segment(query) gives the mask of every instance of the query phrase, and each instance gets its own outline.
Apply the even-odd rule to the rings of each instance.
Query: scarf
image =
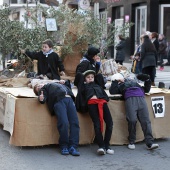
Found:
[[[88,104],[98,104],[99,116],[100,124],[101,132],[103,132],[103,104],[106,103],[107,103],[107,101],[103,99],[90,99],[89,101],[88,99]]]
[[[49,57],[47,56],[53,52],[53,49],[51,49],[47,52],[43,52],[44,55],[46,55],[46,57]]]

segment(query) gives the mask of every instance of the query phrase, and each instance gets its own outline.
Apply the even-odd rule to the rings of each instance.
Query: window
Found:
[[[160,17],[159,21],[160,19],[160,25],[159,23],[160,27],[160,33],[164,34],[168,42],[170,42],[170,5],[160,5],[161,14]]]

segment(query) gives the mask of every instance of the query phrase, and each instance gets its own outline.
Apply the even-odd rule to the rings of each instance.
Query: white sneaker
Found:
[[[113,150],[109,148],[109,149],[106,150],[106,153],[109,154],[114,154],[114,150]]]
[[[132,150],[136,149],[135,148],[135,144],[128,144],[128,148]]]
[[[158,148],[160,146],[157,144],[152,144],[151,146],[146,149],[151,150]]]
[[[105,155],[106,153],[106,152],[103,148],[99,148],[97,151],[98,154],[101,155]]]

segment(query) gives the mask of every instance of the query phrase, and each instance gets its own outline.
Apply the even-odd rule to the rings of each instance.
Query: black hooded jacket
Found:
[[[42,95],[41,94],[41,91],[43,91],[44,99],[45,100],[41,101],[40,100],[38,101],[42,104],[44,104],[46,102],[50,111],[53,116],[54,114],[54,110],[53,110],[55,103],[56,103],[62,99],[66,97],[65,96],[66,94],[71,96],[73,100],[75,99],[74,95],[71,90],[71,89],[64,85],[59,83],[49,83],[45,85],[40,89],[40,90],[38,94],[38,96]],[[38,98],[39,100],[39,96]]]

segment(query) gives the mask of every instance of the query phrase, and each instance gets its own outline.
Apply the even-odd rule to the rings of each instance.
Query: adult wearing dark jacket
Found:
[[[57,53],[54,52],[52,48],[53,48],[53,45],[51,40],[45,40],[42,44],[42,51],[38,52],[31,52],[27,50],[26,51],[22,51],[26,56],[30,57],[30,58],[38,61],[37,65],[38,69],[38,75],[45,75],[50,79],[56,79],[60,80],[60,74],[62,75],[66,74],[64,72],[64,67],[60,58]]]
[[[135,149],[136,132],[136,128],[137,118],[139,119],[144,135],[147,148],[151,150],[159,147],[159,145],[158,144],[154,144],[153,141],[154,140],[152,135],[151,124],[149,117],[149,113],[148,111],[147,104],[144,97],[145,96],[145,92],[149,92],[151,87],[151,82],[149,78],[149,75],[143,74],[138,74],[137,77],[139,80],[144,81],[144,87],[140,86],[135,80],[129,79],[124,79],[124,78],[120,73],[116,73],[118,74],[113,75],[111,79],[112,81],[111,86],[109,90],[110,94],[122,94],[125,100],[125,104],[126,118],[128,122],[128,126],[129,138],[128,136],[129,143],[128,148],[131,149]]]
[[[142,43],[143,42],[141,46],[141,50],[140,53],[142,65],[142,73],[147,74],[149,75],[153,86],[154,84],[155,86],[154,79],[155,81],[155,76],[156,70],[155,72],[156,67],[157,53],[155,48],[148,35],[144,35],[142,39]]]
[[[159,34],[159,50],[158,50],[160,61],[160,71],[162,71],[164,69],[163,60],[164,59],[168,58],[167,57],[167,53],[166,49],[167,47],[167,43],[165,38],[163,34]]]
[[[104,89],[94,82],[95,73],[96,72],[92,70],[88,70],[83,73],[79,73],[83,75],[83,79],[80,79],[79,82],[78,87],[79,85],[78,94],[76,95],[81,95],[83,99],[84,98],[84,103],[78,103],[80,108],[81,108],[83,104],[83,110],[84,108],[84,104],[87,106],[87,109],[91,118],[93,122],[95,133],[96,141],[99,147],[97,151],[98,154],[103,155],[107,153],[110,154],[114,154],[114,152],[109,146],[110,139],[111,139],[113,124],[112,118],[107,103],[109,99]],[[102,133],[104,129],[103,126],[103,119],[106,123],[105,136],[103,137]],[[76,102],[76,106],[77,108],[77,104]]]
[[[115,59],[116,63],[118,63],[122,65],[123,65],[123,62],[125,58],[125,51],[124,53],[125,45],[125,40],[122,35],[118,35],[119,40],[120,40],[118,44],[115,46],[116,52],[116,58]]]
[[[61,154],[66,155],[70,154],[74,156],[79,156],[80,154],[77,150],[78,145],[79,141],[79,124],[78,120],[77,113],[74,102],[73,103],[74,96],[71,90],[71,89],[64,85],[62,81],[60,79],[59,83],[52,83],[36,85],[34,87],[34,93],[38,95],[38,99],[41,104],[47,103],[49,109],[52,115],[56,115],[57,119],[57,126],[59,133],[60,137],[59,138],[59,143],[61,150]]]

